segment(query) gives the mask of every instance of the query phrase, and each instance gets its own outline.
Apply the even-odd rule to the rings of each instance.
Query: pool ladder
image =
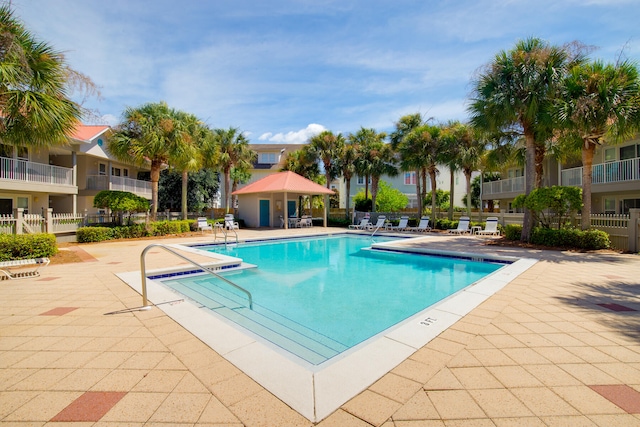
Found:
[[[247,295],[249,303],[249,308],[253,311],[253,299],[251,293],[247,290],[229,280],[210,269],[194,261],[163,244],[151,244],[142,251],[140,259],[141,267],[141,277],[143,305],[143,309],[149,309],[152,307],[148,301],[147,294],[145,256],[149,249],[156,247],[161,248],[171,253],[212,275]]]
[[[225,221],[225,224],[219,223],[215,223],[214,226],[214,242],[217,238],[218,229],[219,230],[223,233],[225,246],[226,248],[229,231],[233,231],[235,235],[236,244],[240,243],[239,242],[238,236],[234,226],[232,225],[231,229],[228,228]]]

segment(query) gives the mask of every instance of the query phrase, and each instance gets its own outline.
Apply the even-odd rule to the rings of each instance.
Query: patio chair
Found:
[[[209,230],[213,233],[213,228],[211,224],[208,223],[206,218],[204,217],[198,217],[197,220],[197,229],[201,231],[203,235],[205,230]]]
[[[475,233],[478,235],[500,235],[500,231],[498,229],[498,218],[496,217],[488,217],[486,221],[485,228],[484,230],[479,230]]]
[[[40,267],[49,265],[50,260],[45,257],[41,258],[37,258],[6,261],[0,262],[0,280],[9,279],[11,280],[16,279],[32,277],[36,277],[40,275],[38,270]],[[20,271],[15,271],[16,268]]]
[[[239,223],[235,221],[233,214],[226,214],[224,219],[225,227],[227,230],[239,229]]]
[[[409,217],[407,216],[401,216],[398,226],[394,226],[390,225],[386,227],[386,230],[391,231],[404,231],[408,230],[408,223]]]
[[[362,219],[359,224],[352,224],[348,226],[349,229],[353,229],[362,230],[366,229],[370,225],[369,223],[369,219],[367,218],[363,219]]]
[[[410,227],[406,229],[410,231],[420,232],[431,231],[432,229],[429,224],[430,220],[430,218],[426,216],[422,216],[424,217],[421,217],[420,221],[417,227]]]
[[[464,216],[459,219],[458,225],[456,229],[449,229],[448,232],[452,234],[457,234],[461,235],[470,232],[469,225],[470,221],[470,217],[464,217]]]
[[[303,215],[300,220],[299,225],[301,227],[312,227],[312,217],[309,215]]]
[[[376,224],[371,224],[370,222],[367,228],[369,230],[377,230],[385,228],[386,216],[384,215],[380,215],[377,220]]]

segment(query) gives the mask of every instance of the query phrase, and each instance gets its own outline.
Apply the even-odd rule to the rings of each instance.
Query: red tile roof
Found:
[[[291,171],[286,171],[269,175],[232,193],[234,195],[262,193],[281,193],[286,192],[308,194],[316,195],[319,194],[334,194],[334,192]]]
[[[79,124],[70,136],[71,138],[82,141],[89,141],[95,137],[101,134],[110,128],[109,126],[105,125],[89,125]]]

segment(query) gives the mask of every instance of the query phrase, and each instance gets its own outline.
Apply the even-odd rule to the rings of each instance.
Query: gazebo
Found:
[[[286,171],[272,174],[233,192],[232,195],[238,195],[239,216],[248,227],[271,227],[280,226],[282,217],[284,228],[288,228],[288,217],[297,210],[299,196],[328,195],[335,194],[332,190],[326,188],[291,171]],[[328,202],[325,197],[325,208],[323,222],[323,226],[327,227],[327,216]]]

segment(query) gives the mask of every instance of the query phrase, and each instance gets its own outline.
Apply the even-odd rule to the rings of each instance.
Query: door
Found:
[[[13,213],[13,200],[11,199],[0,199],[0,215],[12,215]]]
[[[296,207],[296,201],[294,200],[289,200],[291,201],[287,201],[287,213],[289,217],[296,216],[297,216]]]
[[[270,201],[268,200],[261,200],[259,201],[260,213],[260,217],[259,226],[262,227],[268,227],[271,225],[270,222]]]

